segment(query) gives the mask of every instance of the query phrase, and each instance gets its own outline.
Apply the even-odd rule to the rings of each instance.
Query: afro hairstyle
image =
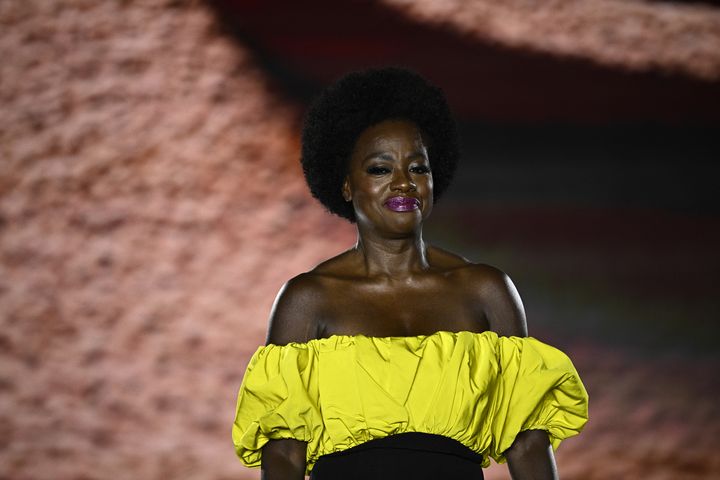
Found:
[[[457,128],[442,90],[431,84],[416,72],[398,67],[384,67],[348,73],[325,89],[313,103],[306,114],[302,132],[302,152],[301,161],[304,175],[312,195],[330,212],[346,219],[352,223],[356,222],[352,202],[346,202],[341,193],[341,187],[347,172],[347,166],[358,137],[367,128],[389,119],[401,119],[413,122],[419,129],[427,146],[433,179],[433,199],[436,203],[452,180],[460,155]]]

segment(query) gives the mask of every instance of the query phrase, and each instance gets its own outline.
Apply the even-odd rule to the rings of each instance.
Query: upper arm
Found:
[[[533,479],[542,480],[558,480],[557,468],[552,447],[549,440],[547,432],[540,430],[528,430],[519,433],[512,445],[505,453],[512,479],[517,480]]]
[[[502,336],[519,336],[524,337],[528,335],[527,323],[524,308],[519,293],[509,276],[497,268],[486,265],[478,265],[475,270],[476,280],[475,284],[479,286],[479,300],[482,305],[483,312],[489,324],[491,330]]]
[[[308,273],[303,273],[291,279],[282,286],[277,295],[273,304],[270,314],[266,344],[285,345],[291,342],[305,342],[317,337],[317,307],[319,295],[317,281]]]
[[[311,274],[305,273],[292,278],[282,286],[277,295],[273,304],[270,315],[266,344],[285,345],[291,342],[298,342],[303,343],[316,337],[318,293],[318,286],[317,281],[313,279]],[[262,472],[261,476],[263,480],[286,479],[303,479],[306,466],[306,455],[307,443],[291,438],[278,440],[270,440],[262,447]]]
[[[485,265],[481,265],[476,272],[479,284],[480,301],[491,330],[502,336],[517,336],[526,337],[528,333],[524,308],[519,294],[510,277],[499,269]],[[510,472],[513,480],[535,479],[550,480],[557,480],[557,471],[553,451],[546,431],[540,430],[528,430],[519,432],[510,448],[504,453],[507,459]]]
[[[528,333],[527,324],[523,305],[519,294],[510,277],[499,269],[488,266],[483,266],[481,273],[480,293],[483,309],[490,326],[491,330],[503,336],[517,336],[526,337]],[[511,446],[505,453],[513,480],[530,479],[557,480],[557,471],[553,451],[546,431],[540,430],[520,431]]]
[[[261,465],[261,480],[303,480],[305,477],[306,465],[306,452],[307,446],[306,442],[302,442],[294,439],[282,439],[278,440],[271,440],[263,446],[262,450]]]

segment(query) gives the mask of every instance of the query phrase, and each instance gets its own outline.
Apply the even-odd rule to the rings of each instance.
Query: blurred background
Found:
[[[8,0],[0,6],[0,479],[256,479],[260,472],[243,468],[234,455],[230,434],[237,391],[248,359],[264,340],[268,313],[278,289],[289,278],[352,246],[356,233],[350,224],[325,212],[306,190],[299,162],[299,129],[306,104],[323,86],[350,69],[395,63],[416,69],[445,90],[460,124],[464,153],[457,179],[424,229],[428,241],[509,273],[524,299],[531,335],[564,349],[572,358],[590,394],[590,420],[583,434],[565,441],[556,454],[563,479],[707,479],[720,477],[719,348],[720,203],[718,197],[720,118],[720,2],[632,0],[534,1],[437,0],[317,1]],[[487,479],[510,478],[504,465],[486,470]]]

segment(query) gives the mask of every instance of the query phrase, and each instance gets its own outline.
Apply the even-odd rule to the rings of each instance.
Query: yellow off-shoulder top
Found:
[[[484,456],[483,468],[489,466],[491,457],[499,463],[505,462],[503,452],[510,447],[519,431],[535,429],[547,430],[553,449],[565,438],[578,434],[588,420],[588,394],[571,360],[563,352],[532,337],[502,337],[491,331],[481,333],[440,331],[430,335],[409,337],[379,337],[336,335],[303,343],[260,346],[251,358],[239,391],[232,436],[237,455],[246,466],[257,467],[261,464],[262,447],[270,440],[292,438],[307,442],[307,475],[320,456],[344,450],[370,440],[404,432],[421,432],[448,436]]]

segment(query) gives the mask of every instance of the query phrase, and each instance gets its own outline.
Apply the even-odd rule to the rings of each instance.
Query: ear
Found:
[[[343,182],[342,189],[342,195],[346,202],[348,202],[352,200],[352,196],[349,184],[349,180],[348,176],[346,176]]]

